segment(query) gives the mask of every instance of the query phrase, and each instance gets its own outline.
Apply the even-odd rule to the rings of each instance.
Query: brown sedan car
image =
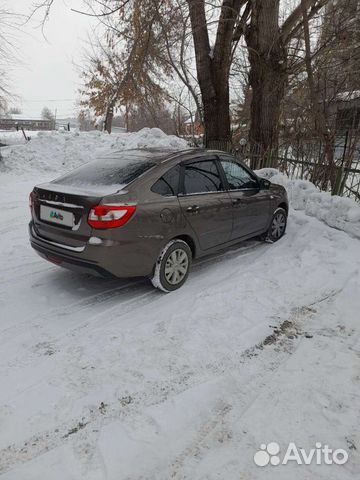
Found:
[[[44,258],[59,265],[70,269],[120,277],[149,276],[154,286],[166,291],[176,290],[184,283],[188,275],[192,259],[212,253],[246,239],[257,236],[275,241],[282,237],[286,229],[288,202],[285,189],[257,176],[244,164],[226,153],[202,149],[175,151],[148,149],[137,149],[115,153],[87,164],[49,183],[36,186],[30,195],[30,204],[32,219],[29,226],[31,246]]]

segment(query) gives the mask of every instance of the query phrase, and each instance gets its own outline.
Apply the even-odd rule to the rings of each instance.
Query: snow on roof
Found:
[[[15,120],[34,120],[39,121],[44,120],[39,116],[32,116],[21,114],[10,114],[9,113],[8,118]]]

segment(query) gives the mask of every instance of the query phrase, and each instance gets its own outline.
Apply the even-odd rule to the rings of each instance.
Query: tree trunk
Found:
[[[112,104],[109,104],[106,111],[105,118],[104,127],[104,131],[106,131],[110,134],[112,129],[112,125],[114,108]]]
[[[279,0],[254,0],[252,6],[251,21],[246,33],[245,37],[248,48],[250,65],[249,83],[252,90],[252,100],[251,104],[249,141],[252,152],[251,164],[252,168],[261,168],[265,166],[276,167],[278,162],[277,154],[281,103],[285,93],[285,87],[287,79],[286,66],[286,51],[282,41],[278,22],[279,16]]]
[[[334,156],[334,150],[335,132],[332,132],[328,124],[325,112],[322,105],[322,96],[320,95],[319,86],[315,82],[311,57],[311,45],[308,12],[308,0],[301,0],[305,49],[305,64],[307,76],[307,81],[314,124],[314,133],[317,134],[322,141],[324,146],[324,156],[326,167],[325,175],[323,177],[322,189],[327,190],[330,184],[332,194],[336,194],[337,173]]]
[[[205,146],[212,148],[228,149],[231,139],[231,126],[229,106],[229,75],[230,71],[234,28],[240,9],[243,4],[242,0],[224,0],[222,5],[214,49],[210,47],[204,0],[188,0],[193,39],[196,58],[197,76],[201,92],[205,133]]]
[[[126,103],[125,108],[125,126],[126,132],[129,132],[129,108],[128,103]]]
[[[229,93],[228,88],[224,89],[219,86],[218,85],[214,96],[203,95],[203,110],[205,133],[205,144],[207,148],[212,148],[226,150],[231,140],[230,112],[229,111]]]

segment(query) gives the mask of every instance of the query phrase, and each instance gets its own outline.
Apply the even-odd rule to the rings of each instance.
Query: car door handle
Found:
[[[199,206],[195,205],[191,206],[190,206],[185,210],[189,213],[198,213],[199,209]]]

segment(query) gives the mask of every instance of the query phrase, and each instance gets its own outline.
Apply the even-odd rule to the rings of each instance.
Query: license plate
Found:
[[[74,223],[74,217],[73,213],[56,208],[50,207],[42,205],[40,207],[40,219],[45,221],[54,223],[66,226],[73,227]]]

